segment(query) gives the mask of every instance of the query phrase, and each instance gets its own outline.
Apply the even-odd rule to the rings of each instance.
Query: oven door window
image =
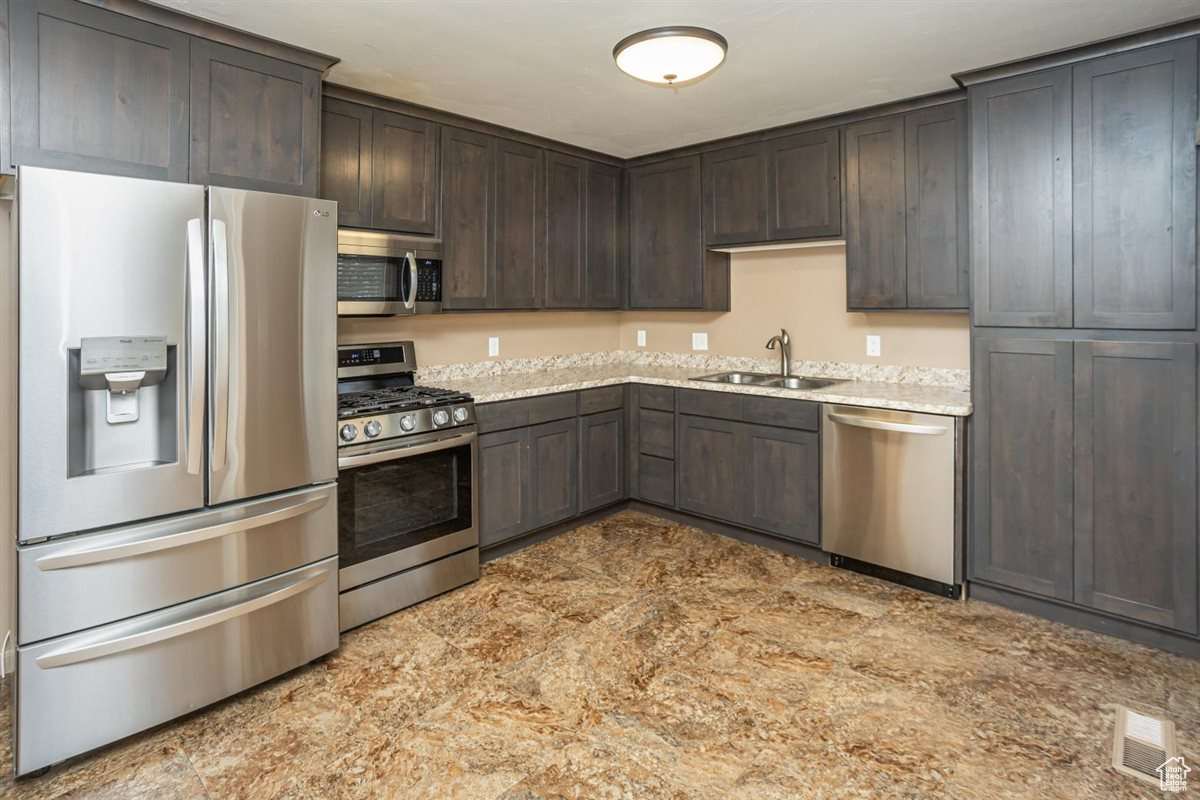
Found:
[[[392,302],[401,302],[411,294],[411,272],[404,257],[350,255],[340,254],[337,263],[337,288],[339,301]]]
[[[346,567],[472,527],[471,466],[471,447],[466,446],[342,470],[338,476],[339,556],[340,567]]]

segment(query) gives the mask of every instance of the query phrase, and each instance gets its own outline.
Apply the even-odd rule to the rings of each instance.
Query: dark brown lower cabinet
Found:
[[[680,509],[716,518],[737,521],[741,519],[742,476],[737,468],[740,423],[682,414],[677,417],[677,499]]]
[[[624,445],[625,439],[624,408],[579,417],[579,472],[580,494],[579,509],[581,513],[619,501],[625,496]]]
[[[478,458],[480,547],[485,547],[508,539],[530,530],[529,428],[483,434],[478,437]]]
[[[819,505],[820,491],[819,434],[811,432],[745,424],[741,426],[740,486],[744,494],[742,521],[745,525],[781,536],[815,545],[820,543]]]
[[[531,529],[540,528],[576,515],[578,510],[578,429],[575,417],[528,427],[530,506],[529,524]]]

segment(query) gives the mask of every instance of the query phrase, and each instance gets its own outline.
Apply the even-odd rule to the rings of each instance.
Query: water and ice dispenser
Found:
[[[82,337],[79,348],[69,350],[69,476],[74,477],[147,467],[177,461],[177,391],[176,346],[167,344],[167,336]]]

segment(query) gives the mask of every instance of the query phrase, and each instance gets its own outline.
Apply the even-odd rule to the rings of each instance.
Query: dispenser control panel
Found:
[[[80,377],[119,372],[135,371],[148,373],[163,372],[167,369],[167,336],[116,336],[112,337],[87,337],[81,339],[80,360]]]

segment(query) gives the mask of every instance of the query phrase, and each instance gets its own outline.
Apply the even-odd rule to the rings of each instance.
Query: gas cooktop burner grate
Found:
[[[394,411],[456,403],[470,402],[470,396],[454,390],[426,387],[394,387],[392,388],[367,390],[343,395],[339,397],[339,418],[389,411]]]

